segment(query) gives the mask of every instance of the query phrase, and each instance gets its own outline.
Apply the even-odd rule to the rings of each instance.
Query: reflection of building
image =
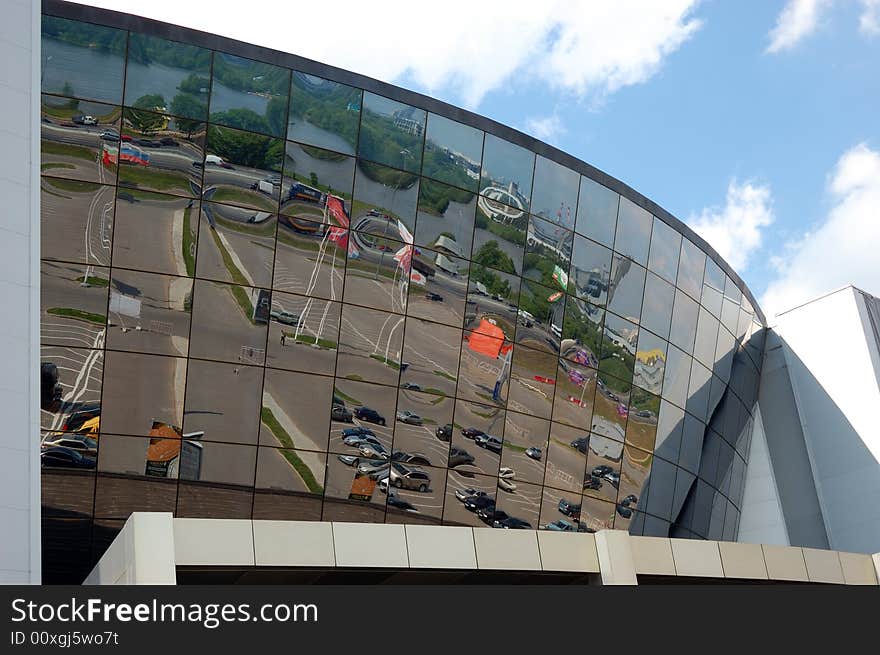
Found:
[[[618,251],[653,252],[650,233],[640,248],[615,251],[614,278],[597,261],[572,274],[569,260],[557,263],[586,294],[566,296],[554,325],[515,326],[508,336],[502,328],[524,279],[506,274],[511,292],[502,302],[472,275],[464,280],[472,252],[461,252],[461,276],[432,274],[414,289],[395,264],[386,271],[372,258],[392,259],[405,244],[366,237],[385,249],[359,252],[342,208],[331,228],[317,228],[291,248],[292,228],[306,219],[283,219],[282,198],[248,188],[271,173],[246,162],[211,161],[211,145],[179,136],[186,172],[166,168],[158,179],[179,181],[173,193],[155,182],[156,169],[173,159],[165,146],[146,146],[153,153],[148,167],[101,162],[104,140],[95,130],[43,122],[32,114],[40,93],[68,102],[104,105],[77,111],[117,122],[117,135],[126,104],[127,48],[145,33],[163,41],[161,76],[195,74],[216,90],[214,58],[227,53],[260,67],[277,66],[280,80],[303,60],[237,42],[84,6],[44,0],[48,23],[79,18],[71,27],[44,36],[44,53],[61,44],[70,55],[46,60],[41,90],[24,73],[11,82],[0,152],[42,152],[29,166],[7,166],[2,170],[9,205],[29,219],[1,229],[11,245],[3,272],[6,302],[21,320],[8,323],[17,354],[9,358],[7,379],[21,382],[0,390],[7,424],[0,445],[0,484],[11,512],[0,555],[1,578],[79,583],[100,562],[91,581],[115,579],[107,567],[127,557],[118,533],[133,511],[153,543],[200,545],[192,563],[210,572],[219,545],[245,544],[251,572],[256,544],[271,543],[281,569],[315,568],[343,575],[348,567],[373,569],[378,579],[428,563],[436,573],[440,560],[434,535],[462,539],[442,553],[468,553],[484,572],[507,566],[497,553],[526,548],[526,563],[507,574],[569,570],[587,560],[583,547],[612,555],[647,551],[625,546],[615,551],[620,538],[676,555],[669,539],[689,539],[688,550],[715,562],[706,574],[721,579],[743,564],[742,549],[719,548],[718,542],[745,540],[876,552],[876,303],[852,291],[794,311],[769,333],[746,285],[692,230],[622,183],[522,134],[507,131],[465,111],[423,101],[392,86],[310,63],[310,74],[329,79],[297,90],[320,104],[344,88],[339,105],[321,105],[330,114],[308,144],[330,153],[320,164],[339,176],[358,202],[358,156],[366,151],[357,119],[372,92],[401,108],[381,123],[381,129],[422,137],[427,113],[435,112],[485,139],[507,139],[523,166],[480,160],[479,171],[524,169],[518,180],[532,180],[541,157],[567,167],[617,208],[625,199],[680,233],[687,250],[712,264],[721,278],[716,306],[703,299],[703,268],[695,273],[683,257],[670,302],[695,308],[702,331],[700,349],[680,335],[694,334],[676,310],[665,314],[643,302],[638,330],[655,333],[669,357],[602,358],[603,335],[635,354],[635,331],[612,331],[615,310],[600,301],[639,267],[661,275],[648,259],[625,259]],[[474,423],[503,415],[508,423],[545,425],[544,436],[534,437],[541,461],[504,445],[505,464],[515,468],[519,493],[504,510],[540,529],[561,518],[557,500],[562,492],[583,505],[581,526],[601,530],[547,549],[546,533],[512,545],[513,531],[487,532],[477,514],[464,509],[454,492],[477,486],[501,505],[512,497],[497,493],[501,456],[461,441],[460,407]],[[386,451],[399,450],[410,426],[409,454],[426,452],[432,470],[432,489],[399,491],[399,497],[353,486],[355,449],[342,438],[353,407],[382,410],[369,424]],[[99,464],[122,451],[119,470],[40,467],[39,436],[24,425],[55,431],[74,411],[100,412]],[[111,289],[116,293],[134,271],[145,301],[172,290],[185,310],[168,329],[121,332],[107,321]],[[874,580],[871,558],[833,552],[745,547],[760,573],[772,577],[768,564],[779,556],[801,564],[804,580],[818,579],[810,563],[836,560],[838,578]],[[478,210],[498,223],[516,223],[520,231],[535,208],[509,179],[484,183]],[[40,346],[45,363],[65,362],[58,377],[67,405],[42,412],[30,392]],[[461,347],[469,314],[489,314],[502,336],[484,340],[488,355]],[[582,381],[576,395],[558,394],[546,371],[530,370],[530,355]],[[449,448],[465,444],[482,459],[469,478],[447,469]],[[220,235],[196,208],[211,203],[217,218],[242,213],[266,220],[238,221]],[[633,384],[660,393],[656,421],[639,416]],[[373,142],[370,162],[400,166],[400,146]],[[150,416],[203,434],[144,434]],[[605,214],[619,238],[642,233],[626,224],[632,213]],[[511,368],[523,384],[473,389],[471,377],[498,382]],[[178,56],[180,44],[203,49],[204,70],[181,69],[200,58]],[[452,271],[450,250],[414,266]],[[415,408],[434,423],[402,424],[397,411]],[[570,442],[603,431],[588,454],[569,447]],[[602,489],[589,488],[598,450],[605,470]],[[209,142],[224,112],[199,116]],[[531,233],[560,251],[539,262],[554,265],[563,248],[554,235]],[[300,316],[322,326],[301,341]],[[39,2],[18,31],[24,34],[39,22]],[[172,546],[169,579],[192,580],[184,566],[175,571]],[[575,580],[614,574],[595,565]],[[676,560],[673,574],[690,570],[687,556]],[[483,217],[467,217],[460,227],[464,235]],[[101,228],[103,210],[112,217],[112,231]],[[10,61],[22,62],[20,49],[5,52]],[[224,180],[227,196],[205,180]],[[517,340],[521,326],[537,346]],[[148,81],[157,70],[137,61]],[[455,577],[474,567],[456,562]],[[341,245],[332,251],[320,245],[325,239]],[[418,144],[405,160],[419,162]],[[473,177],[475,161],[460,165]]]

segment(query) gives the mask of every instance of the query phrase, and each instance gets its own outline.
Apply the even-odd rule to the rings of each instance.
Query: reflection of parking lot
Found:
[[[47,347],[42,348],[42,361],[54,363],[58,370],[58,381],[62,388],[61,406],[57,412],[41,411],[41,427],[51,430],[60,430],[68,416],[84,406],[96,405],[100,400],[103,371],[103,351],[63,347]],[[103,346],[103,330],[96,337],[94,344],[97,349]]]

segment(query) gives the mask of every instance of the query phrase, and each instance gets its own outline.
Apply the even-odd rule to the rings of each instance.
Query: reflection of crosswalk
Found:
[[[103,373],[103,355],[104,333],[102,329],[93,342],[94,350],[71,348],[53,348],[49,360],[57,366],[59,373],[59,381],[66,392],[62,398],[62,406],[54,416],[48,412],[42,412],[49,423],[49,428],[54,431],[60,429],[70,414],[75,410],[80,402],[99,400]]]
[[[103,328],[98,326],[75,320],[65,321],[52,319],[45,315],[41,322],[41,341],[46,344],[59,343],[87,348],[91,348],[98,334],[103,332]]]

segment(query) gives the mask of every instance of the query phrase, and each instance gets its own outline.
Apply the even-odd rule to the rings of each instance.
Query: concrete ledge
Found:
[[[476,549],[477,567],[482,570],[530,570],[541,571],[541,562],[536,531],[530,530],[509,530],[486,528],[475,528],[473,532]]]
[[[877,576],[874,569],[874,564],[871,555],[852,553],[838,552],[845,583],[849,585],[878,585]]]
[[[547,531],[537,531],[538,547],[543,571],[596,573],[600,572],[596,543],[594,535],[587,533],[566,533]]]
[[[175,518],[174,523],[174,548],[177,565],[248,566],[254,566],[254,546],[252,521],[244,519],[217,519]]]
[[[172,513],[158,513],[136,512],[129,517],[122,529],[83,583],[89,585],[134,585],[139,584],[172,585],[176,583],[176,558]]]
[[[831,584],[844,584],[844,577],[839,557],[836,551],[823,550],[810,548],[802,548],[808,576],[810,581]]]
[[[762,547],[769,578],[775,580],[807,582],[809,579],[803,554],[801,548],[795,547],[772,545],[764,544]]]
[[[768,574],[761,545],[757,544],[726,542],[719,542],[719,548],[725,577],[736,579],[759,579],[764,580],[768,579]]]
[[[655,575],[676,575],[676,571],[671,542],[668,538],[640,536],[642,537],[631,537],[631,544],[636,574]]]
[[[404,527],[410,567],[414,568],[461,569],[477,569],[477,559],[473,528],[452,526],[435,526],[410,524]]]
[[[255,564],[263,566],[334,567],[336,563],[333,541],[333,531],[330,523],[303,521],[287,521],[253,520],[253,529]]]
[[[335,557],[337,566],[344,567],[409,568],[409,563],[405,530],[403,525],[389,524],[349,523],[332,522],[332,526]]]
[[[597,551],[600,567],[602,585],[637,585],[637,579],[631,543],[632,540],[628,532],[620,530],[600,530],[595,536]]]
[[[683,539],[671,539],[675,568],[677,575],[682,576],[723,578],[724,574],[718,542]]]

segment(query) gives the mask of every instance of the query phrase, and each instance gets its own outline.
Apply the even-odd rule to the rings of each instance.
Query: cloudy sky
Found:
[[[151,17],[302,55],[406,87],[471,109],[551,143],[633,186],[687,223],[708,240],[745,279],[771,320],[776,312],[849,283],[880,296],[880,0],[791,0],[736,2],[717,0],[445,0],[441,2],[324,0],[314,3],[251,0],[244,4],[185,2],[178,0],[92,0],[86,3]]]

